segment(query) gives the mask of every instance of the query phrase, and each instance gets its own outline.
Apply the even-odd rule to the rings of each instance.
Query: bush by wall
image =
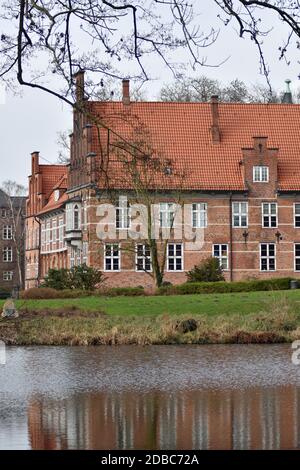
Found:
[[[95,293],[91,291],[74,289],[65,289],[61,290],[55,289],[48,287],[37,287],[35,288],[31,288],[21,292],[20,297],[23,299],[68,299],[84,297],[95,295]]]
[[[92,296],[104,296],[108,297],[125,296],[140,296],[145,295],[145,291],[142,287],[114,288],[102,288],[101,290],[89,291],[91,290],[73,289],[64,289],[60,290],[47,287],[40,287],[38,288],[33,288],[22,291],[20,295],[22,299],[71,299]]]
[[[198,283],[189,282],[179,285],[167,287],[160,287],[156,292],[157,295],[177,295],[194,294],[217,293],[223,293],[244,292],[257,291],[280,290],[285,290],[290,289],[290,284],[291,278],[278,278],[279,279],[245,281],[237,282],[225,282],[221,281],[215,282],[196,282]]]
[[[50,269],[44,281],[43,286],[44,287],[60,290],[67,289],[93,290],[104,281],[104,276],[102,272],[92,267],[90,267],[85,264],[79,266],[75,266],[70,269]]]
[[[106,288],[108,289],[103,288],[93,293],[95,294],[92,295],[105,296],[111,297],[122,296],[141,296],[145,295],[145,292],[143,287],[116,287],[112,288]]]
[[[211,282],[224,281],[223,271],[218,259],[213,257],[209,257],[201,262],[199,265],[195,265],[194,268],[186,273],[187,278],[188,282]]]

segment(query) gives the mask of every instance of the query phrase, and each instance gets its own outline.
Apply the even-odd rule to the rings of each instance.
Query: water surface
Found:
[[[300,367],[291,363],[291,347],[286,345],[212,345],[208,346],[166,346],[70,347],[7,347],[7,364],[0,367],[0,449],[234,449],[300,449]]]

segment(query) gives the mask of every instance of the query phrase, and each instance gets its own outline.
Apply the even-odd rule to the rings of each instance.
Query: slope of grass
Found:
[[[119,297],[112,298],[90,297],[80,299],[42,300],[17,301],[20,314],[18,319],[0,319],[0,339],[8,344],[23,345],[77,345],[150,344],[193,344],[216,343],[262,343],[289,342],[300,338],[300,291],[272,292],[256,292],[235,294],[137,297]],[[196,321],[196,330],[185,333],[180,327],[183,321],[191,318]]]
[[[17,303],[18,308],[37,311],[75,307],[84,311],[101,311],[111,315],[125,316],[132,315],[136,316],[141,315],[159,315],[166,314],[171,315],[182,314],[228,315],[239,314],[243,315],[267,310],[270,303],[275,303],[283,298],[289,302],[295,312],[300,312],[300,290],[293,290],[289,291],[254,292],[244,293],[212,294],[191,295],[157,296],[133,297],[88,297],[77,299],[19,300]],[[0,302],[1,308],[4,302]]]

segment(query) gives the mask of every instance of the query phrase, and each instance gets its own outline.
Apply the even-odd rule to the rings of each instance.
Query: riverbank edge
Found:
[[[259,314],[237,315],[218,315],[213,317],[202,314],[190,316],[186,315],[134,316],[119,317],[93,312],[58,312],[51,313],[33,312],[21,314],[18,319],[0,319],[0,338],[6,345],[27,346],[40,345],[71,346],[120,345],[163,345],[198,344],[263,344],[290,343],[300,338],[300,315],[289,311],[271,312],[263,312]]]

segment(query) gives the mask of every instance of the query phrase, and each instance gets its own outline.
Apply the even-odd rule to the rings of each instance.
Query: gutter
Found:
[[[230,207],[229,208],[229,218],[230,242],[230,282],[234,281],[233,280],[233,237],[232,218],[232,193],[230,193],[229,200]]]

